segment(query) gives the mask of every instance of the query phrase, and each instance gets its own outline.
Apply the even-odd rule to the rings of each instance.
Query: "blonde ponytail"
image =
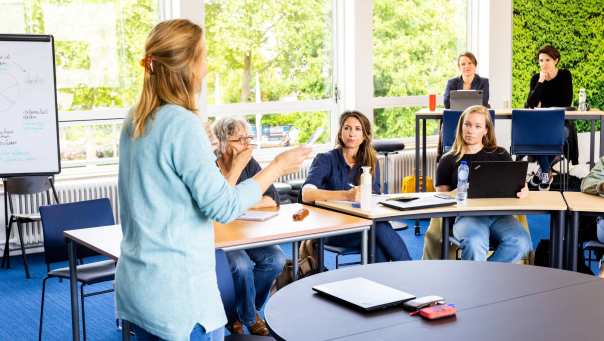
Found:
[[[197,101],[196,97],[202,76],[198,70],[204,57],[203,31],[201,27],[188,20],[178,19],[161,22],[155,26],[148,36],[145,46],[145,57],[140,61],[145,70],[140,98],[133,111],[133,123],[132,138],[136,139],[145,133],[145,127],[148,121],[158,107],[164,104],[173,104],[181,106],[193,112],[197,112]]]

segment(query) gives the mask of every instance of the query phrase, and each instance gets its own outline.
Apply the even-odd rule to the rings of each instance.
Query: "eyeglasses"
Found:
[[[253,140],[254,136],[242,136],[242,137],[235,139],[231,139],[228,141],[233,142],[238,142],[242,144],[251,144],[251,143]]]

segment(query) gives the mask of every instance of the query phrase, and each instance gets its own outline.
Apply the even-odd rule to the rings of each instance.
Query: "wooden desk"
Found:
[[[547,341],[580,339],[585,340],[601,340],[602,333],[597,321],[604,319],[604,282],[594,276],[548,268],[495,262],[449,261],[409,261],[374,264],[343,268],[311,276],[295,282],[282,289],[270,298],[264,311],[270,330],[279,337],[288,341],[305,340],[484,340],[537,340]],[[370,313],[362,313],[324,298],[314,293],[311,286],[354,277],[363,277],[418,296],[437,295],[444,297],[448,302],[456,305],[458,312],[456,317],[437,321],[427,321],[418,316],[412,317],[399,306]]]
[[[298,244],[300,240],[320,238],[351,233],[362,233],[362,262],[367,263],[367,234],[372,222],[365,219],[310,206],[298,204],[289,204],[280,206],[278,216],[262,222],[254,221],[242,221],[236,220],[228,224],[215,223],[215,246],[226,251],[238,249],[245,249],[288,242],[292,242],[292,254],[294,260],[298,259]],[[115,260],[119,259],[122,234],[120,225],[107,226],[65,231],[64,235],[66,239],[69,257],[72,323],[72,330],[73,340],[79,340],[79,313],[78,309],[75,252],[76,244],[84,245],[101,254]],[[292,217],[294,212],[304,207],[310,211],[308,216],[302,221],[294,221]],[[297,261],[294,262],[293,276],[297,275]],[[128,335],[124,332],[123,336],[126,340]]]
[[[465,216],[503,215],[524,214],[551,214],[550,228],[552,264],[556,267],[562,267],[563,257],[563,245],[565,225],[564,220],[567,207],[563,197],[559,192],[548,191],[544,192],[530,191],[528,197],[521,199],[512,198],[490,199],[467,199],[467,204],[461,207],[456,205],[434,208],[415,210],[398,210],[378,205],[371,211],[365,211],[358,208],[354,208],[349,204],[340,202],[322,201],[317,201],[316,205],[376,221],[386,221],[398,218],[411,219],[434,218],[443,217],[443,221],[441,254],[444,259],[448,253],[450,226],[451,220],[456,217]],[[370,231],[370,262],[375,246],[375,235],[373,227]],[[411,196],[429,196],[435,193],[407,193]]]
[[[416,112],[415,121],[415,175],[416,179],[420,179],[420,171],[423,178],[423,189],[426,189],[426,171],[427,167],[426,148],[426,120],[431,119],[441,119],[444,109],[440,108],[434,111],[425,108]],[[590,168],[594,167],[595,133],[595,122],[599,120],[604,127],[604,111],[593,109],[589,111],[565,111],[565,118],[569,120],[589,120],[591,125],[590,134]],[[495,109],[495,119],[512,119],[512,109]],[[599,155],[604,157],[604,134],[600,133],[600,146]],[[416,192],[419,192],[419,181],[416,181]],[[420,132],[420,120],[423,125]],[[420,145],[422,151],[420,159]],[[421,159],[421,172],[420,169],[420,161]]]
[[[563,195],[568,206],[568,210],[571,217],[569,226],[570,226],[568,237],[568,244],[569,268],[573,271],[577,271],[578,244],[579,215],[604,215],[604,198],[596,195],[592,195],[579,192],[564,192]]]

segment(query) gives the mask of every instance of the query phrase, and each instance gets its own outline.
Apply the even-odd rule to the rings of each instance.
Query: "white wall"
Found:
[[[483,51],[486,43],[488,47],[488,75],[490,83],[490,101],[491,107],[496,109],[503,108],[510,105],[512,96],[512,0],[489,0],[487,13],[488,17],[488,37],[480,47]],[[498,120],[496,124],[496,131],[497,141],[499,145],[507,148],[511,145],[511,120]]]

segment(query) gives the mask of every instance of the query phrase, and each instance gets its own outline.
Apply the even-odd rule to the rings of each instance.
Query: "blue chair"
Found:
[[[512,110],[511,147],[509,152],[513,155],[559,155],[564,158],[565,129],[564,125],[565,109],[524,109],[522,110]],[[563,188],[566,188],[565,181],[563,181]]]
[[[44,256],[48,271],[47,275],[43,280],[38,340],[41,340],[43,322],[45,291],[46,281],[50,278],[69,279],[69,268],[66,267],[50,270],[51,263],[68,261],[68,256],[66,244],[62,231],[77,229],[110,225],[115,225],[112,209],[108,198],[40,207],[40,212],[43,229],[45,251]],[[106,260],[77,266],[77,280],[80,284],[80,296],[82,320],[83,339],[86,340],[85,314],[84,298],[91,296],[112,292],[113,288],[96,292],[84,293],[84,286],[114,280],[115,264],[114,260]],[[80,259],[98,254],[91,250],[84,247],[78,247],[76,255]]]
[[[446,109],[443,112],[442,138],[442,153],[444,154],[448,152],[452,147],[455,140],[457,127],[462,111]],[[489,111],[491,117],[491,121],[495,124],[495,111],[491,109]]]
[[[235,289],[229,262],[223,249],[218,249],[215,251],[217,283],[221,296],[221,298],[229,324],[233,323],[234,321],[238,320],[237,309],[237,298],[235,293]],[[275,340],[274,338],[266,336],[250,335],[230,335],[225,337],[225,341],[268,341]]]

